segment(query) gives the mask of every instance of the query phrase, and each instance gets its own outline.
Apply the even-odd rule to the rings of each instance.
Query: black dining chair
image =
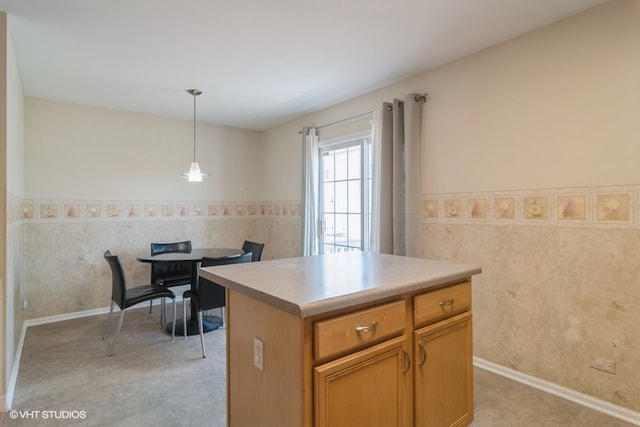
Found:
[[[112,290],[111,305],[108,320],[103,335],[103,340],[106,339],[110,326],[115,304],[121,309],[119,320],[113,341],[107,355],[111,356],[122,325],[126,309],[142,302],[149,301],[160,298],[163,300],[166,298],[171,298],[173,303],[173,318],[172,341],[174,340],[175,334],[175,321],[176,317],[175,298],[175,294],[164,286],[157,284],[140,285],[135,287],[127,288],[125,274],[119,259],[117,255],[112,255],[108,249],[103,255],[110,267],[112,275]]]
[[[206,358],[203,329],[203,312],[212,309],[217,308],[221,308],[221,314],[222,324],[224,324],[224,314],[223,309],[226,304],[226,288],[200,276],[197,293],[189,289],[183,293],[183,321],[186,322],[186,300],[191,297],[191,304],[195,304],[198,315],[198,322],[203,358]],[[252,252],[246,252],[241,255],[230,258],[213,258],[203,257],[201,267],[217,266],[221,265],[245,263],[251,262]],[[186,327],[184,329],[184,339],[186,340],[187,336]]]
[[[191,280],[191,265],[187,263],[164,262],[160,263],[151,263],[151,268],[150,283],[160,284],[168,288],[169,287],[185,285],[189,285]],[[192,249],[191,241],[185,241],[169,243],[151,243],[151,256],[166,253],[190,253]],[[166,318],[165,308],[162,301],[161,314],[161,327],[163,326]],[[150,301],[149,313],[152,313],[152,301]]]
[[[261,261],[263,251],[265,244],[263,243],[258,243],[246,240],[245,240],[242,248],[243,252],[252,252],[253,256],[251,261],[254,262]]]

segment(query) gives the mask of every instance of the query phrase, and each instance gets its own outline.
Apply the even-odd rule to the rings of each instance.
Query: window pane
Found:
[[[323,247],[323,253],[327,254],[336,252],[335,248],[337,248],[332,244],[324,244]]]
[[[324,214],[323,217],[323,224],[324,228],[323,233],[325,243],[334,244],[335,240],[335,235],[334,214]]]
[[[349,246],[353,246],[359,248],[361,247],[361,215],[357,214],[350,214],[349,217],[349,235],[348,242]]]
[[[348,182],[348,213],[361,213],[361,184],[360,180],[353,180]]]
[[[347,179],[347,169],[348,165],[347,158],[347,149],[345,148],[343,149],[335,150],[335,180],[343,180]]]
[[[367,221],[370,221],[370,209],[363,210],[363,203],[370,203],[371,180],[369,176],[361,176],[365,173],[370,174],[370,147],[363,145],[369,143],[367,138],[349,141],[349,145],[343,145],[337,149],[331,149],[329,145],[325,147],[321,157],[321,170],[320,179],[321,191],[319,203],[320,214],[323,219],[321,249],[323,253],[344,252],[363,249],[368,247],[365,241],[369,234],[369,224],[363,224],[364,212],[366,212]],[[363,192],[363,182],[365,187]]]
[[[335,244],[341,245],[345,245],[347,242],[348,218],[348,214],[335,214]]]
[[[323,152],[322,158],[323,168],[323,179],[326,181],[330,181],[334,179],[334,151]]]
[[[334,183],[332,182],[328,182],[323,185],[323,190],[324,212],[335,212],[335,204]]]
[[[349,148],[348,161],[348,179],[357,179],[361,178],[361,148],[358,144],[358,146],[352,147]]]
[[[344,181],[335,183],[335,212],[339,212],[344,213],[348,212],[349,205],[348,190],[348,182]]]

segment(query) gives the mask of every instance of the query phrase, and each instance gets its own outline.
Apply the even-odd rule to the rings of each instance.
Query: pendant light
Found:
[[[202,94],[202,91],[195,89],[190,89],[186,91],[193,96],[193,103],[194,107],[193,120],[193,161],[191,164],[190,169],[188,173],[181,174],[181,176],[186,177],[189,182],[202,182],[203,178],[209,176],[209,174],[203,173],[201,171],[198,163],[196,159],[196,97]]]

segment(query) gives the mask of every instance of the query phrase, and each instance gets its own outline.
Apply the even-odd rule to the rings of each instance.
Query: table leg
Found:
[[[186,320],[187,328],[187,335],[199,335],[198,320],[198,316],[195,304],[191,304],[190,317]],[[203,316],[203,333],[209,332],[218,328],[222,325],[222,319],[217,316]],[[191,265],[191,290],[195,292],[198,290],[199,276],[198,271],[200,262],[193,262]],[[179,337],[184,335],[184,324],[183,319],[178,319],[176,322],[175,335]],[[171,334],[172,326],[172,322],[168,322],[166,330]],[[176,306],[176,313],[182,313],[182,310],[178,310]]]

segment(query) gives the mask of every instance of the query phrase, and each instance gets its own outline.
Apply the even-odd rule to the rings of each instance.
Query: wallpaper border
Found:
[[[424,223],[452,223],[531,226],[566,227],[640,228],[640,185],[622,186],[583,187],[550,189],[455,193],[424,195],[422,206],[422,219]]]
[[[119,201],[115,200],[101,201],[51,200],[24,200],[10,194],[8,198],[7,211],[7,223],[11,225],[23,222],[75,222],[173,220],[196,219],[216,219],[268,217],[300,218],[302,209],[300,201],[250,202],[186,202],[164,201]]]
[[[640,185],[584,187],[484,192],[471,192],[428,194],[422,196],[422,223],[477,224],[560,227],[640,228]],[[9,193],[7,207],[7,224],[14,225],[25,222],[70,222],[167,220],[275,217],[300,219],[302,212],[302,201],[238,202],[234,201],[216,202],[136,201],[110,200],[25,200]]]

